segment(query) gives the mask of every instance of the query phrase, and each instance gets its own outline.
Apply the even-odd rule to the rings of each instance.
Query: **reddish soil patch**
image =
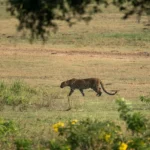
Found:
[[[29,48],[20,48],[22,49],[16,48],[9,48],[1,47],[0,50],[0,55],[15,54],[26,54],[27,56],[27,54],[31,55],[29,54],[41,55],[45,55],[49,54],[54,55],[85,55],[89,56],[93,57],[91,56],[107,57],[142,57],[149,58],[150,56],[150,52],[139,52],[123,53],[114,51],[112,52],[101,52],[86,50],[88,51],[70,51],[72,50],[68,51],[60,50],[44,49],[34,48],[33,49]]]

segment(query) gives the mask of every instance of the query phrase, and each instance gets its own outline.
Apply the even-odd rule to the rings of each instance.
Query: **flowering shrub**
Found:
[[[54,131],[57,132],[59,131],[57,130],[61,128],[64,127],[64,123],[63,122],[59,122],[53,125],[53,127]]]
[[[57,132],[59,137],[62,137],[59,139],[50,141],[50,149],[53,150],[96,150],[100,149],[109,150],[148,150],[150,146],[150,136],[148,132],[149,128],[148,124],[148,120],[140,113],[136,112],[132,112],[132,108],[130,103],[128,103],[123,99],[119,99],[116,101],[119,106],[118,110],[120,113],[120,117],[124,122],[125,120],[127,130],[126,131],[125,136],[122,128],[113,122],[108,121],[104,122],[100,122],[96,120],[87,119],[82,121],[72,120],[68,122],[64,123],[65,122],[59,122],[53,125],[53,128],[55,132]]]
[[[122,142],[119,147],[119,150],[126,150],[128,146],[126,143]]]
[[[9,120],[5,120],[0,117],[0,149],[4,149],[29,150],[34,149],[67,150],[150,150],[150,126],[148,120],[142,114],[138,112],[134,112],[130,103],[128,103],[123,99],[119,99],[116,101],[119,107],[118,110],[120,114],[120,117],[124,123],[123,126],[118,126],[115,122],[107,121],[102,122],[94,119],[76,120],[72,120],[65,122],[60,121],[51,126],[55,135],[55,139],[50,140],[45,138],[41,138],[35,141],[30,137],[21,135],[18,131],[19,131],[14,122]]]
[[[94,149],[112,149],[126,150],[127,148],[127,144],[119,142],[123,140],[121,129],[121,128],[113,123],[114,122],[105,121],[107,122],[100,122],[96,120],[92,120],[88,119],[87,120],[79,121],[70,121],[65,124],[63,123],[64,126],[59,126],[57,131],[55,129],[55,127],[56,123],[53,127],[54,131],[59,132],[59,136],[62,136],[64,140],[63,144],[58,148],[68,150],[63,147],[70,147],[68,148],[72,150],[77,149],[83,149],[87,150]],[[54,150],[55,149],[51,149],[57,144],[54,141],[50,143],[50,149]]]

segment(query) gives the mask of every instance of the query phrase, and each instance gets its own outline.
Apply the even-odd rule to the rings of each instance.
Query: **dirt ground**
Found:
[[[1,56],[6,55],[12,55],[17,53],[19,55],[50,55],[65,55],[63,56],[72,55],[84,55],[89,56],[106,57],[112,57],[117,58],[121,57],[125,58],[128,57],[126,58],[132,57],[130,58],[139,57],[143,57],[147,58],[150,57],[150,52],[124,52],[122,53],[118,51],[104,52],[106,51],[100,52],[88,50],[81,51],[77,50],[69,50],[69,51],[49,49],[33,48],[20,48],[10,47],[0,46],[0,54]]]
[[[102,79],[106,85],[107,89],[114,89],[118,90],[121,97],[126,97],[130,99],[135,99],[142,95],[149,95],[150,77],[150,53],[146,52],[120,53],[122,52],[100,52],[82,51],[67,51],[48,49],[34,48],[30,48],[6,47],[0,46],[0,53],[1,61],[0,59],[1,66],[0,73],[0,78],[4,80],[21,79],[26,81],[35,85],[47,85],[60,88],[59,87],[60,82],[74,77],[76,78],[80,78],[97,77]]]

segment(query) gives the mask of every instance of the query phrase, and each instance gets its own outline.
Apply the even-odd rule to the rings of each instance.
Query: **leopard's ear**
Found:
[[[76,80],[76,78],[72,78],[71,80]]]

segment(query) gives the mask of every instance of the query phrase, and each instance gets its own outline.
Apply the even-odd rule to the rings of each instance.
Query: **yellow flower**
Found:
[[[53,130],[56,132],[58,132],[58,127],[54,126],[53,125]]]
[[[123,144],[122,142],[119,148],[119,150],[126,150],[128,146],[127,144],[123,142]]]
[[[63,122],[59,122],[57,123],[52,126],[54,131],[57,132],[58,132],[58,129],[64,127],[64,123]]]
[[[105,136],[105,141],[108,142],[109,142],[111,135],[107,134]]]
[[[71,124],[75,124],[79,121],[77,120],[73,120],[72,119]]]

